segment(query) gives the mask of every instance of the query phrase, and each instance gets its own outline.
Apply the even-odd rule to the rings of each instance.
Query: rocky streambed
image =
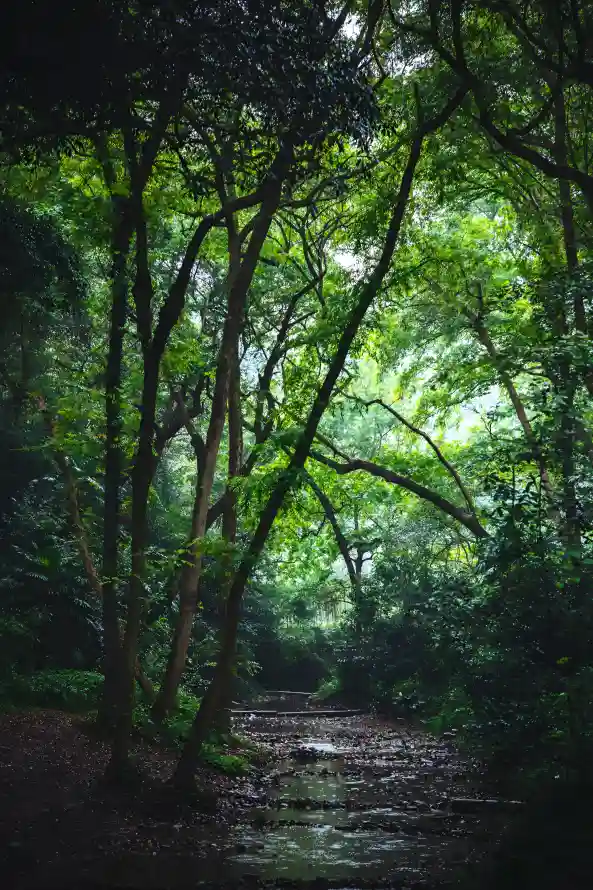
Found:
[[[419,730],[366,717],[278,717],[246,721],[251,739],[274,751],[274,758],[262,780],[262,800],[229,834],[226,861],[229,876],[287,882],[311,882],[323,886],[409,886],[450,879],[487,850],[512,804],[488,803],[477,771],[459,757],[452,738],[437,740]]]
[[[517,804],[492,799],[476,765],[459,756],[453,736],[438,739],[403,722],[388,722],[366,715],[323,714],[300,703],[300,714],[281,701],[263,708],[234,715],[234,729],[260,751],[260,766],[236,780],[205,772],[200,778],[218,793],[217,805],[205,809],[169,800],[164,784],[176,757],[147,747],[137,753],[150,779],[145,788],[124,793],[102,788],[100,778],[109,750],[76,731],[76,725],[53,712],[12,722],[5,730],[21,734],[12,759],[6,762],[2,781],[11,799],[25,801],[16,818],[5,819],[8,886],[30,890],[57,888],[210,888],[253,887],[318,888],[433,888],[451,886],[493,845]]]

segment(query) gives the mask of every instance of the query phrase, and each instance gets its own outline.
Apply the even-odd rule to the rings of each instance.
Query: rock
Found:
[[[471,814],[481,812],[486,809],[514,810],[523,806],[523,802],[511,800],[487,799],[453,798],[450,802],[450,807],[453,813],[458,813]]]

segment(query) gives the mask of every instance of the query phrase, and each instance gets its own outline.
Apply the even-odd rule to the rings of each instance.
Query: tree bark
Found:
[[[131,572],[129,583],[127,618],[122,647],[122,675],[120,679],[120,698],[110,768],[115,776],[122,774],[127,766],[133,718],[135,670],[144,603],[144,584],[146,564],[147,522],[148,500],[153,474],[153,441],[159,374],[159,364],[151,354],[145,364],[142,404],[142,411],[137,452],[132,472],[132,495]]]
[[[574,414],[574,403],[576,388],[572,375],[569,361],[563,358],[559,369],[563,400],[560,428],[560,442],[564,523],[564,538],[567,546],[576,554],[580,554],[582,543],[577,494],[574,480],[575,468],[575,446],[576,434]],[[558,179],[559,206],[568,275],[573,278],[578,269],[578,255],[576,243],[571,187],[569,181]],[[559,164],[567,164],[567,135],[565,102],[562,82],[560,78],[556,86],[555,103],[555,157]],[[581,288],[573,287],[573,304],[574,324],[576,331],[587,336],[587,319]],[[587,367],[584,374],[584,381],[589,393],[593,395],[593,375]]]
[[[156,428],[156,409],[161,361],[172,330],[181,316],[193,268],[204,240],[215,224],[234,209],[253,206],[261,197],[261,191],[236,199],[215,213],[203,218],[191,238],[176,277],[161,308],[155,330],[152,335],[152,280],[149,266],[146,221],[143,204],[144,191],[150,176],[167,120],[165,115],[143,150],[139,150],[131,136],[126,134],[126,151],[130,174],[131,197],[126,205],[132,223],[131,231],[136,230],[136,278],[134,290],[138,333],[143,353],[143,391],[138,441],[132,476],[132,565],[128,588],[127,620],[122,645],[118,647],[118,669],[114,674],[117,683],[115,733],[108,772],[116,780],[126,775],[133,714],[135,669],[143,608],[146,559],[148,498],[155,467],[153,452]]]
[[[239,351],[238,339],[235,344],[230,377],[228,404],[228,417],[229,459],[228,458],[229,496],[223,515],[222,535],[229,549],[224,562],[223,582],[221,589],[221,598],[226,602],[232,581],[234,556],[232,549],[236,543],[237,535],[237,495],[232,483],[240,474],[243,450],[243,431],[241,403]],[[221,691],[221,707],[217,716],[216,725],[222,731],[228,731],[230,727],[230,716],[228,712],[232,699],[232,675],[228,674],[227,683]]]

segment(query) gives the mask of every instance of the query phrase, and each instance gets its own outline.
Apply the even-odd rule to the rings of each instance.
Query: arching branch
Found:
[[[353,587],[356,588],[358,583],[356,570],[349,549],[347,540],[340,526],[334,509],[330,499],[317,484],[310,474],[305,471],[305,477],[307,484],[316,496],[323,509],[325,515],[333,530],[335,539],[346,567],[350,581]]]
[[[488,537],[488,533],[481,524],[475,514],[457,506],[436,492],[417,482],[410,477],[404,476],[374,462],[360,459],[352,459],[342,463],[338,462],[315,450],[311,450],[310,457],[330,467],[342,476],[357,471],[363,471],[407,490],[432,504],[443,512],[455,519],[467,528],[478,538]]]
[[[354,400],[367,407],[374,405],[378,405],[386,410],[408,429],[413,433],[423,438],[434,452],[437,458],[454,480],[462,495],[471,513],[475,513],[475,508],[471,495],[461,479],[460,475],[456,469],[444,455],[441,450],[429,435],[424,431],[413,424],[391,406],[386,403],[381,399],[374,399],[365,401],[357,397],[342,393],[347,398]]]

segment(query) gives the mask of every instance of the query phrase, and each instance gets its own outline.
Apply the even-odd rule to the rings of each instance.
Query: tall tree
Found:
[[[298,439],[292,456],[286,468],[281,474],[264,508],[248,548],[237,570],[228,594],[226,620],[215,675],[205,695],[175,774],[176,782],[183,784],[193,779],[197,760],[204,740],[226,696],[226,691],[231,678],[242,599],[247,580],[262,551],[283,501],[305,465],[320,422],[345,363],[351,346],[367,311],[377,294],[390,269],[425,139],[445,123],[464,98],[465,91],[460,91],[434,116],[419,123],[413,135],[407,159],[378,261],[370,276],[356,289],[353,306],[338,342],[323,382],[318,390],[303,430]]]

